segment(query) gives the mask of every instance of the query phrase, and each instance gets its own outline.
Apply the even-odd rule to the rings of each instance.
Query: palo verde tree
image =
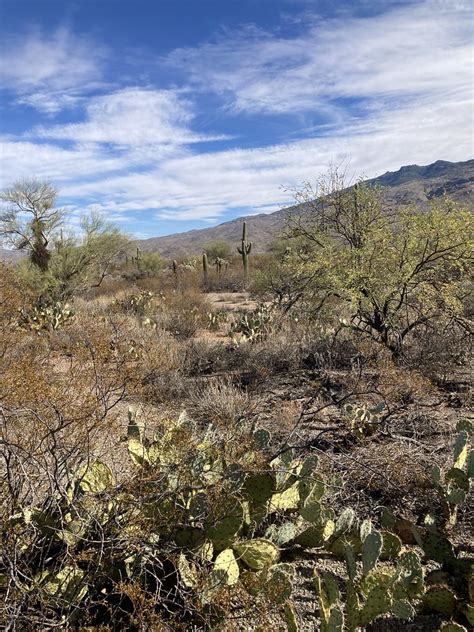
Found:
[[[392,209],[384,207],[383,191],[360,182],[348,188],[342,175],[335,172],[320,182],[317,191],[307,184],[296,196],[297,202],[302,203],[303,212],[290,220],[288,236],[296,241],[297,247],[291,250],[286,265],[289,271],[301,284],[300,300],[310,297],[312,305],[321,310],[329,301],[338,314],[346,316],[343,322],[354,331],[367,336],[387,347],[395,358],[400,356],[407,336],[423,328],[429,328],[441,318],[462,319],[463,301],[472,265],[473,227],[472,215],[445,197],[434,201],[428,210],[404,208]]]
[[[28,179],[15,182],[12,187],[4,189],[0,195],[0,200],[4,201],[4,208],[0,212],[0,237],[3,241],[19,250],[23,250],[28,252],[32,264],[44,272],[48,269],[51,256],[50,244],[51,238],[62,222],[64,214],[63,210],[56,208],[57,189],[49,183],[33,179]]]
[[[77,235],[71,234],[65,237],[62,232],[56,241],[48,272],[42,276],[41,282],[50,296],[58,300],[68,299],[74,294],[92,287],[97,287],[110,274],[118,260],[124,256],[130,247],[130,239],[117,228],[105,220],[103,216],[97,213],[92,213],[81,218],[81,232]]]

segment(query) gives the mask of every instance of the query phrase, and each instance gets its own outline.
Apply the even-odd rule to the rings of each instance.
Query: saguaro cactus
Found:
[[[252,241],[247,241],[246,236],[246,223],[244,220],[243,225],[242,238],[241,242],[241,246],[237,248],[239,253],[242,257],[244,272],[245,280],[249,279],[248,278],[248,259],[251,251],[252,245]]]
[[[137,269],[140,269],[141,257],[141,251],[139,247],[137,247],[136,252],[136,256],[135,261]]]
[[[207,288],[208,282],[208,261],[207,254],[203,252],[202,259],[203,269],[204,283]]]

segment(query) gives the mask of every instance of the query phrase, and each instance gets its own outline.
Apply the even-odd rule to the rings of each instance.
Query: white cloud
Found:
[[[429,1],[421,3],[408,2],[389,11],[370,17],[349,17],[313,22],[299,36],[284,38],[253,28],[236,33],[227,33],[220,40],[193,48],[176,49],[164,60],[177,70],[186,72],[193,84],[203,90],[212,90],[221,95],[235,111],[297,114],[306,111],[336,119],[348,107],[348,103],[338,103],[337,99],[361,99],[363,105],[371,106],[373,100],[381,100],[386,107],[388,100],[403,100],[427,93],[442,96],[454,89],[462,89],[466,95],[472,88],[472,14],[468,7],[460,8],[447,1],[441,4]]]
[[[178,145],[219,139],[223,137],[200,135],[191,131],[189,127],[193,117],[192,103],[183,97],[179,92],[171,90],[158,90],[139,88],[128,88],[108,94],[91,98],[87,105],[87,120],[84,122],[38,128],[37,132],[41,137],[70,140],[78,142],[112,143],[117,145],[142,147],[148,145]]]
[[[76,97],[88,88],[96,86],[102,81],[102,67],[106,54],[106,49],[94,41],[75,35],[68,28],[62,27],[47,36],[38,30],[29,31],[25,36],[16,35],[3,39],[0,48],[2,63],[0,67],[0,84],[18,95],[18,101],[32,106],[46,113],[55,113],[62,108],[76,103]]]
[[[224,218],[225,212],[233,209],[247,213],[269,212],[291,202],[291,196],[282,187],[300,185],[303,180],[313,180],[327,169],[330,164],[350,160],[350,169],[354,174],[372,177],[389,170],[394,170],[407,163],[428,164],[440,158],[455,161],[468,158],[472,148],[469,135],[459,132],[472,127],[472,114],[470,101],[460,102],[454,94],[452,100],[442,105],[427,101],[415,108],[405,108],[396,112],[378,113],[371,118],[354,126],[340,128],[337,134],[249,150],[238,149],[193,155],[189,153],[167,157],[144,170],[118,175],[100,175],[95,179],[65,182],[61,193],[67,198],[84,198],[100,203],[102,211],[114,213],[155,209],[159,218],[179,221]]]
[[[61,125],[43,124],[22,140],[6,139],[0,151],[0,173],[5,185],[19,177],[32,175],[53,180],[60,190],[62,200],[77,209],[94,205],[113,218],[139,227],[139,219],[152,216],[162,220],[217,222],[225,219],[225,212],[244,213],[270,212],[291,202],[291,197],[281,186],[299,186],[303,180],[312,180],[334,163],[349,159],[352,172],[370,177],[409,163],[428,164],[438,159],[457,161],[471,158],[473,121],[468,30],[469,21],[464,13],[448,9],[447,1],[438,6],[428,3],[407,3],[378,16],[310,23],[299,37],[283,39],[250,28],[223,41],[172,54],[168,62],[185,66],[195,84],[223,95],[234,111],[257,114],[293,113],[302,115],[306,138],[285,142],[277,138],[272,146],[204,152],[198,143],[222,137],[196,132],[195,104],[189,98],[190,90],[129,87],[86,99],[77,85],[57,91],[55,64],[50,63],[41,80],[41,89],[17,68],[15,84],[26,91],[19,97],[50,113],[66,105],[60,101],[60,94],[72,105],[85,105],[85,119]],[[99,75],[85,64],[82,76],[96,82]],[[75,57],[87,53],[73,37]],[[325,115],[327,126],[321,127],[321,113]],[[356,98],[357,108],[345,99]],[[251,119],[257,126],[262,118]]]

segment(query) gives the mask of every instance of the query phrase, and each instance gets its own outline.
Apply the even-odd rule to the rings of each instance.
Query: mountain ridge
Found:
[[[449,161],[439,160],[428,165],[406,165],[393,172],[388,171],[378,177],[366,180],[367,184],[383,186],[388,203],[400,205],[412,204],[426,206],[430,200],[440,196],[445,192],[459,202],[466,203],[473,209],[474,193],[474,159],[454,163]],[[249,237],[254,245],[254,252],[265,252],[283,227],[285,219],[289,214],[296,211],[302,205],[294,205],[267,214],[245,215],[209,228],[197,229],[160,237],[153,237],[136,242],[143,251],[159,252],[166,258],[179,258],[200,253],[204,246],[215,241],[222,240],[237,244],[239,243],[242,221],[247,221]]]
[[[460,162],[453,162],[438,160],[428,165],[405,165],[396,171],[388,171],[374,178],[365,181],[369,184],[383,187],[386,200],[389,204],[426,206],[433,199],[442,196],[445,192],[457,201],[467,205],[469,209],[474,210],[474,159]],[[213,242],[221,240],[237,245],[240,239],[243,220],[247,221],[249,238],[253,243],[253,253],[265,252],[284,226],[285,219],[291,212],[296,212],[302,205],[295,205],[280,209],[271,213],[250,214],[226,221],[212,227],[191,230],[164,236],[147,238],[135,242],[138,247],[146,252],[158,252],[165,258],[179,259],[188,256],[200,254],[205,246]],[[16,260],[23,255],[17,251],[0,249],[0,259]]]

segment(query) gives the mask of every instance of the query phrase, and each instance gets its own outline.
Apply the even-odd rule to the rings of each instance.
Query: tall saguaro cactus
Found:
[[[244,270],[244,275],[246,282],[248,279],[248,268],[249,256],[251,251],[252,245],[252,241],[247,241],[246,236],[246,223],[244,220],[243,225],[241,245],[237,249],[242,258]]]
[[[204,283],[207,288],[208,285],[208,261],[207,254],[203,252],[202,259],[203,269]]]

